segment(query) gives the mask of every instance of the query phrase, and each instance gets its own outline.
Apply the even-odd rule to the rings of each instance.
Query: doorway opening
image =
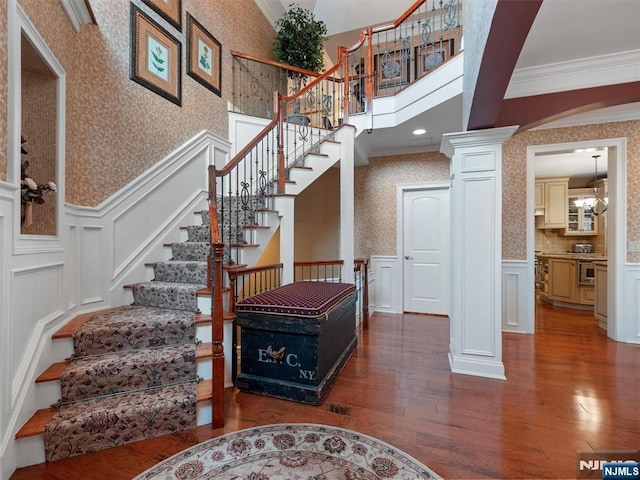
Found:
[[[527,202],[527,261],[531,272],[529,320],[528,333],[535,333],[536,309],[537,303],[541,296],[562,308],[569,306],[580,307],[581,302],[593,314],[588,303],[595,302],[595,287],[590,287],[580,273],[582,255],[577,255],[574,251],[576,244],[588,244],[593,246],[594,254],[599,254],[599,260],[606,260],[606,295],[600,299],[606,301],[604,321],[599,324],[610,338],[617,339],[621,319],[616,317],[616,312],[622,312],[615,287],[622,284],[620,278],[625,251],[626,201],[625,189],[626,167],[626,139],[605,139],[580,142],[534,146],[528,147],[527,160],[528,197]],[[595,185],[578,185],[569,183],[570,175],[565,175],[566,185],[557,186],[565,180],[559,180],[551,186],[545,184],[545,193],[549,193],[552,199],[560,199],[565,188],[565,225],[562,230],[570,235],[558,235],[536,232],[536,223],[546,222],[547,228],[554,225],[549,222],[558,221],[546,214],[544,220],[536,220],[536,185],[545,182],[536,181],[536,160],[542,157],[573,153],[577,151],[592,149],[607,157],[607,176],[606,187],[596,193],[607,197],[608,208],[602,217],[587,215],[590,219],[582,218],[581,228],[600,228],[605,232],[603,237],[590,231],[586,236],[583,231],[570,232],[568,222],[568,197],[572,197],[569,192],[571,186],[584,186],[584,195]],[[545,248],[558,256],[546,256],[546,263],[541,264],[538,248],[544,253]],[[589,162],[592,184],[595,171],[593,159]],[[550,271],[548,261],[555,260],[556,271]],[[585,214],[585,207],[576,210],[578,217]],[[559,288],[551,293],[555,281]],[[576,315],[581,315],[580,308],[575,308]],[[589,219],[598,224],[588,225]],[[545,208],[553,208],[548,203]],[[583,152],[593,156],[592,152]],[[566,282],[565,277],[572,279]],[[537,230],[552,230],[543,228]]]

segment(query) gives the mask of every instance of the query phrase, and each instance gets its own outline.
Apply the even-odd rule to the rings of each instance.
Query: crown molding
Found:
[[[285,9],[280,1],[260,0],[255,0],[255,2],[266,18],[275,29],[275,25],[276,21],[282,17],[285,12]]]
[[[545,94],[615,84],[626,83],[640,80],[640,71],[637,67],[640,63],[640,49],[632,50],[605,55],[590,57],[563,62],[518,69],[514,71],[505,95],[505,99]]]
[[[93,17],[85,0],[60,0],[60,2],[68,16],[72,24],[75,31],[79,33],[81,25],[94,23]]]
[[[640,104],[635,103],[601,109],[574,115],[556,120],[543,124],[531,129],[532,130],[541,130],[546,129],[579,126],[606,123],[628,121],[640,120]]]

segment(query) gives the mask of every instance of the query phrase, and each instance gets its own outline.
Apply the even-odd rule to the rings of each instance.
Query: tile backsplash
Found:
[[[606,254],[603,240],[605,235],[589,236],[562,236],[563,230],[557,229],[535,229],[535,250],[547,253],[562,253],[571,252],[575,243],[589,243],[593,244],[595,253],[599,253]]]

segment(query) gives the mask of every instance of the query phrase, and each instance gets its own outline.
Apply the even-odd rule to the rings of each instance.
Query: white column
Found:
[[[452,186],[451,194],[452,262],[452,298],[449,359],[452,372],[501,379],[505,379],[502,357],[501,267],[502,259],[502,145],[515,131],[517,127],[500,128],[448,134],[443,135],[441,152],[451,158]]]
[[[283,265],[281,284],[293,283],[294,279],[294,247],[295,243],[294,239],[295,221],[294,210],[295,202],[295,197],[291,196],[276,197],[276,209],[280,218],[280,261]]]
[[[342,128],[339,132],[337,138],[341,145],[340,160],[340,241],[339,245],[340,251],[340,258],[344,261],[342,273],[342,281],[346,283],[353,283],[354,279],[354,191],[354,142],[355,130],[352,128]]]

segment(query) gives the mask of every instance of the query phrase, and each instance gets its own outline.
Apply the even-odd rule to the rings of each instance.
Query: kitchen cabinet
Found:
[[[548,262],[549,274],[549,292],[548,299],[569,303],[579,303],[577,300],[577,261],[572,259],[550,258]]]
[[[568,177],[556,178],[552,178],[536,179],[536,185],[543,185],[543,190],[544,215],[536,215],[536,228],[549,229],[559,228],[560,229],[566,229],[568,225]],[[536,187],[536,190],[542,187]]]
[[[545,201],[544,190],[544,182],[540,182],[536,181],[535,184],[535,210],[537,215],[539,211],[543,215],[545,207],[544,199]]]
[[[584,309],[591,309],[596,300],[596,293],[593,285],[579,285],[579,263],[586,258],[578,254],[539,254],[536,258],[537,267],[536,276],[536,289],[541,299],[550,303],[571,308]]]
[[[567,227],[564,233],[565,236],[577,235],[582,236],[597,235],[598,229],[597,217],[592,211],[591,206],[595,197],[594,189],[588,188],[584,189],[574,189],[568,190],[568,222]]]
[[[593,286],[580,286],[578,289],[578,303],[581,305],[594,305],[595,301],[595,292]]]
[[[599,320],[601,325],[606,325],[607,319],[607,264],[604,262],[594,262],[595,268],[595,297],[594,314],[595,318]]]

